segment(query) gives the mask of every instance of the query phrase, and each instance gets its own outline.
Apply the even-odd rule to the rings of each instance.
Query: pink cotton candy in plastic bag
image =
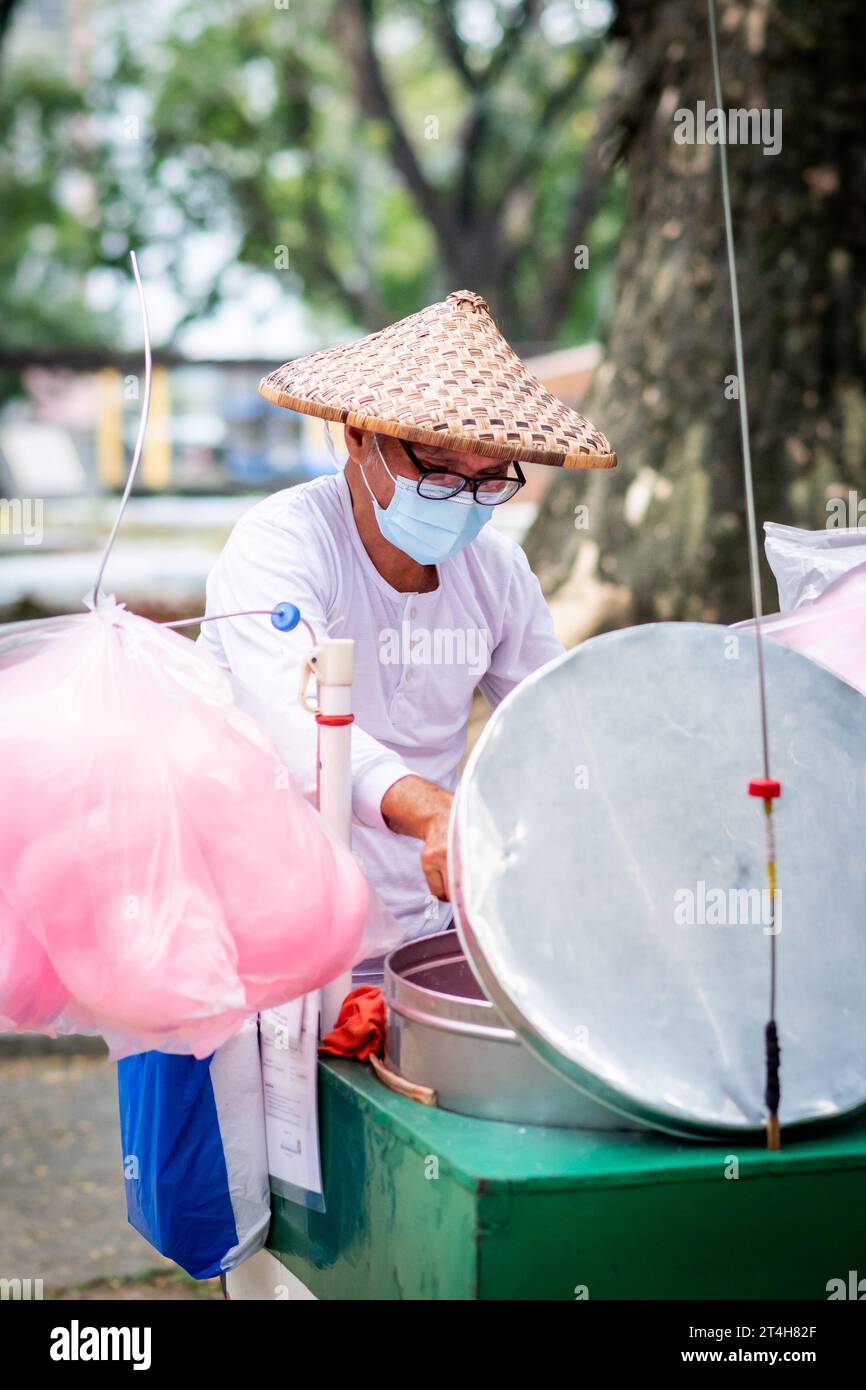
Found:
[[[278,756],[252,719],[237,708],[227,676],[194,644],[104,599],[94,612],[10,628],[0,639],[0,1023],[16,1028],[101,1031],[118,1055],[151,1047],[206,1055],[235,1032],[245,1016],[320,987],[357,961],[368,897],[366,881],[350,853],[334,843],[286,774]]]
[[[52,1031],[68,999],[68,993],[59,980],[43,947],[12,912],[0,888],[0,1027],[31,1031]]]

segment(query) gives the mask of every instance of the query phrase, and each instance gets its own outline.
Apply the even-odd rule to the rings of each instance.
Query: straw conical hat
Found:
[[[585,418],[558,400],[531,374],[498,331],[485,300],[466,289],[362,339],[286,363],[263,378],[259,393],[279,406],[415,442],[474,452],[493,459],[526,461],[573,468],[612,468],[617,459],[605,437]]]

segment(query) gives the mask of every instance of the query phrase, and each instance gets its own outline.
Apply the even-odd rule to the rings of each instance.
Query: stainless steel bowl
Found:
[[[385,962],[383,991],[388,1013],[386,1064],[403,1077],[435,1088],[441,1108],[484,1119],[582,1129],[633,1129],[639,1127],[589,1098],[531,1054],[481,990],[462,951],[455,930],[415,939],[391,952]]]

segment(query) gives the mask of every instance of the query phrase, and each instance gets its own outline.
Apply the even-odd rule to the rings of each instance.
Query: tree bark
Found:
[[[669,619],[733,621],[751,612],[732,326],[717,148],[711,144],[678,144],[674,138],[676,110],[714,104],[706,8],[693,0],[620,0],[617,29],[626,44],[620,136],[628,177],[627,206],[606,355],[584,408],[608,436],[621,461],[616,472],[555,477],[527,540],[527,551],[571,641],[618,622]],[[864,118],[863,17],[858,0],[834,0],[819,7],[804,0],[720,0],[719,35],[724,108],[781,109],[781,152],[765,155],[760,144],[728,145],[758,518],[820,528],[827,523],[827,499],[866,485],[866,295],[866,125]],[[765,607],[777,608],[774,582],[764,571]]]

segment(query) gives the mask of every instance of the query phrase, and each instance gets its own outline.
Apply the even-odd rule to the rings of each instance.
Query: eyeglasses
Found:
[[[456,472],[433,468],[421,462],[410,444],[400,438],[400,443],[405,453],[420,475],[417,485],[418,494],[431,500],[442,500],[454,497],[468,488],[472,491],[475,502],[487,506],[496,506],[512,498],[525,484],[526,480],[517,462],[513,462],[518,477],[490,477],[472,478]]]

